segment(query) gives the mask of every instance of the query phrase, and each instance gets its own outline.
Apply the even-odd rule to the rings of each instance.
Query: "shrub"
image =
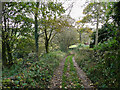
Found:
[[[15,88],[44,88],[48,87],[49,84],[52,76],[53,75],[53,71],[55,70],[58,65],[59,67],[59,63],[64,57],[65,55],[66,54],[59,51],[57,52],[53,52],[48,54],[44,54],[44,55],[40,57],[39,61],[34,62],[34,60],[32,61],[28,61],[23,65],[19,63],[20,64],[14,64],[9,70],[8,68],[4,69],[3,74],[3,79],[2,84],[3,82],[3,88],[12,88],[10,87]],[[27,65],[29,66],[26,66]],[[9,71],[11,72],[8,72]]]

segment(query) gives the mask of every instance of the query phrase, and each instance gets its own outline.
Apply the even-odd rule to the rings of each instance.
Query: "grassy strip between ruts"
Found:
[[[68,56],[66,59],[64,67],[63,75],[62,80],[62,88],[66,88],[64,89],[71,88],[82,88],[82,85],[80,80],[77,74],[77,72],[75,68],[72,60],[72,56]]]
[[[67,76],[64,74],[67,72],[68,62],[68,58],[67,56],[64,66],[63,74],[62,81],[62,87],[63,87],[67,86],[65,85],[65,81],[67,81]]]

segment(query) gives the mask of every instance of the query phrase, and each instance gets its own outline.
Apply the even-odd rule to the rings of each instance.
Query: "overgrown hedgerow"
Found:
[[[120,66],[119,67],[120,63],[120,58],[119,56],[120,50],[115,50],[117,51],[111,50],[108,51],[102,55],[103,54],[99,54],[100,52],[97,53],[95,57],[95,54],[92,54],[92,52],[89,52],[89,53],[85,51],[81,53],[81,51],[78,51],[75,56],[76,57],[76,61],[81,68],[85,71],[87,75],[91,80],[94,84],[95,87],[104,88],[116,88],[114,87],[118,88],[119,86],[120,77],[119,79],[120,74],[119,70]],[[92,57],[86,56],[88,55],[92,55]]]

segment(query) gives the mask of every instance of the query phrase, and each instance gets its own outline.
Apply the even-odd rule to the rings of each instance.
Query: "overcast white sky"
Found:
[[[69,7],[67,6],[71,6],[69,5],[73,3],[71,2],[74,2],[70,15],[74,20],[75,18],[75,22],[76,21],[80,20],[84,17],[82,16],[86,16],[83,14],[83,10],[88,4],[89,2],[90,4],[90,0],[66,0],[66,1],[63,5],[65,9]],[[92,26],[94,25],[91,25],[91,23],[88,23],[84,25],[87,26],[91,28],[95,28],[96,26],[97,25]],[[69,14],[67,13],[71,10],[69,9],[68,9],[65,14]],[[99,26],[100,28],[102,24],[99,24]],[[63,3],[65,0],[62,0]],[[87,1],[87,5],[86,3]]]
[[[85,16],[82,14],[84,7],[84,5],[86,0],[66,0],[66,2],[62,5],[66,8],[64,9],[68,8],[68,5],[69,7],[72,3],[73,2],[74,2],[70,15],[71,17],[77,21],[78,20],[80,19],[78,18]],[[67,15],[70,10],[69,8],[66,12]]]
[[[85,16],[83,13],[83,8],[84,10],[85,6],[87,6],[89,2],[86,1],[90,1],[88,0],[66,0],[66,1],[63,5],[63,6],[65,9],[69,7],[72,3],[73,2],[74,2],[70,15],[74,20],[75,18],[75,21],[81,20],[83,17],[84,16]],[[89,23],[87,23],[84,25],[91,28],[95,28],[95,24],[94,26]],[[68,9],[65,14],[67,14],[68,16],[68,14],[70,10],[71,9]],[[64,0],[61,1],[64,2]],[[87,4],[85,3],[87,2]]]

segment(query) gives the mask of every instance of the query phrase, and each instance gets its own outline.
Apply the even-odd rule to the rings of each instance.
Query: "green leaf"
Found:
[[[26,83],[21,84],[24,86],[25,86],[28,84]]]
[[[19,81],[15,81],[14,80],[15,84],[19,84]]]

